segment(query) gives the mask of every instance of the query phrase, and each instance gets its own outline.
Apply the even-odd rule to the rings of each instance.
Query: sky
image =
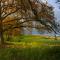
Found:
[[[54,13],[57,20],[60,21],[60,11],[59,6],[60,4],[55,2],[58,0],[48,0],[48,4],[52,5],[54,8]]]
[[[48,4],[52,6],[53,6],[54,10],[55,17],[57,20],[58,22],[60,19],[60,11],[59,6],[60,4],[55,2],[58,0],[42,0],[43,2],[48,1]]]

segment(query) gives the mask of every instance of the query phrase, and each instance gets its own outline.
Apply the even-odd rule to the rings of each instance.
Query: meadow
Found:
[[[36,46],[34,47],[38,46],[37,47],[42,45],[45,46],[50,46],[48,45],[53,46],[60,46],[60,37],[58,36],[56,41],[55,38],[56,37],[50,36],[44,36],[40,35],[42,36],[38,35],[20,35],[22,36],[17,36],[13,37],[8,41],[6,40],[7,43],[11,43],[15,45],[22,46],[27,46],[31,47],[34,46],[32,47]]]
[[[16,36],[12,38],[8,41],[6,39],[6,43],[9,43],[5,45],[7,46],[5,48],[1,48],[0,46],[0,60],[60,60],[60,40],[58,39],[60,39],[58,36],[56,41],[54,37],[46,36],[38,36],[34,35],[36,36],[30,35],[22,35],[20,36]],[[9,44],[9,45],[8,46],[8,44]]]

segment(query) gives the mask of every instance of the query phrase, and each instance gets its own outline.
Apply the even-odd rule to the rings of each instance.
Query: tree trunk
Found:
[[[3,35],[3,31],[4,30],[0,29],[0,47],[3,48],[5,47],[4,40],[4,35],[3,37],[4,33]],[[0,27],[1,29],[1,25]]]
[[[3,44],[4,44],[4,40],[3,33],[3,27],[2,18],[0,16],[0,43]]]
[[[55,40],[57,40],[57,37],[55,33]]]
[[[3,33],[3,25],[2,20],[3,22],[2,18],[1,14],[2,16],[1,11],[1,0],[0,3],[0,43],[3,44],[4,44],[4,40]]]
[[[3,27],[2,20],[0,20],[0,43],[3,44],[4,44],[4,37],[3,34],[4,36]]]
[[[0,38],[2,46],[4,44],[4,40],[3,31],[0,32]]]

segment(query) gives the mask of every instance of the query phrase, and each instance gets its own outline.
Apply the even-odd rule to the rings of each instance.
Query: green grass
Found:
[[[60,60],[60,40],[58,39],[59,40],[54,40],[54,37],[50,38],[50,37],[43,36],[39,36],[27,35],[23,35],[19,36],[16,36],[11,39],[8,41],[5,42],[8,43],[5,48],[0,48],[0,60]],[[8,46],[9,43],[13,43],[9,45]]]
[[[40,46],[39,48],[1,48],[0,51],[0,60],[60,60],[60,47],[52,47],[46,46],[48,47],[44,46]]]
[[[27,45],[31,44],[30,45],[36,42],[37,45],[42,45],[40,44],[44,45],[46,44],[49,45],[60,45],[60,40],[59,39],[57,40],[53,40],[56,38],[47,36],[42,36],[30,35],[23,35],[19,36],[16,36],[9,40],[8,42],[16,44],[24,45],[23,44]]]

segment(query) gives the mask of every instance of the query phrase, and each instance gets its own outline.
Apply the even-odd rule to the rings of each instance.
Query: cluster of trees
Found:
[[[4,33],[8,33],[6,34],[10,35],[14,34],[14,36],[16,32],[18,32],[20,34],[21,33],[25,33],[22,31],[26,30],[24,28],[28,29],[31,33],[32,28],[37,28],[35,29],[41,30],[39,29],[50,31],[48,32],[52,32],[52,31],[56,33],[56,31],[58,31],[56,22],[55,21],[54,16],[53,7],[48,5],[49,4],[44,3],[40,0],[0,0],[0,41],[2,45],[4,42]],[[13,33],[14,31],[15,33]]]

